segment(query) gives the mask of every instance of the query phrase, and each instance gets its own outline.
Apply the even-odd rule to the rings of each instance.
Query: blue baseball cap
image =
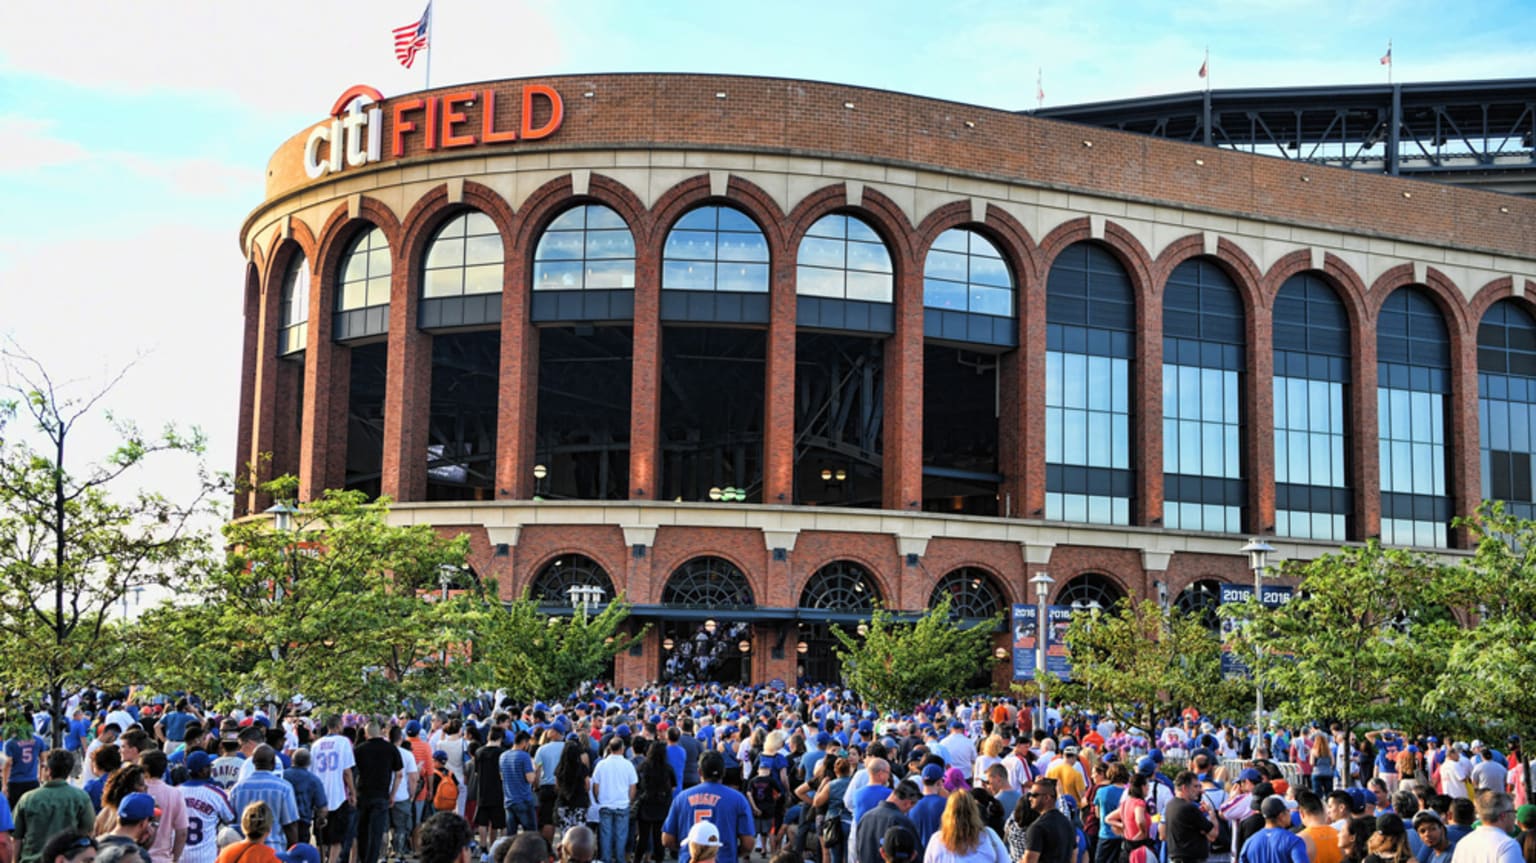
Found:
[[[1137,772],[1149,776],[1155,773],[1157,768],[1156,762],[1150,756],[1143,756],[1137,763]],[[1256,774],[1258,771],[1250,771]]]
[[[407,736],[417,736],[421,730],[421,723],[417,720],[412,720],[408,721],[405,727],[405,732]]]
[[[141,792],[137,792],[127,795],[119,804],[117,812],[120,821],[129,822],[137,822],[160,817],[162,811],[156,807],[154,799],[151,795]]]
[[[815,737],[815,744],[817,748],[824,748],[834,742],[833,736],[824,731],[818,733]]]
[[[317,848],[313,844],[303,843],[296,843],[286,852],[277,852],[276,856],[284,863],[320,863],[321,858]]]
[[[214,759],[208,752],[201,750],[196,750],[187,755],[186,760],[186,767],[189,773],[195,775],[207,771],[211,766]]]
[[[1243,770],[1238,776],[1238,780],[1256,783],[1264,781],[1265,779],[1264,775],[1256,769],[1251,767]]]
[[[940,783],[943,779],[945,770],[941,765],[935,764],[929,764],[924,767],[921,772],[921,776],[924,784],[932,785]]]

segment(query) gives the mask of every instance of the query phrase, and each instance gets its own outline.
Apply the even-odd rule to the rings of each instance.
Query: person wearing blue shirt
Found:
[[[709,821],[719,829],[721,845],[717,854],[717,863],[739,863],[749,856],[754,844],[755,826],[750,804],[745,795],[720,783],[725,763],[718,752],[706,752],[700,759],[701,784],[683,790],[674,798],[663,826],[663,842],[667,847],[678,849],[678,863],[689,863],[689,849],[685,843],[679,848],[679,839],[686,836],[693,825],[701,821]]]
[[[177,701],[174,709],[164,714],[157,724],[157,728],[162,737],[163,745],[168,749],[184,741],[186,726],[196,718],[188,710],[188,702],[184,697]]]
[[[538,830],[533,783],[535,771],[533,762],[527,751],[532,737],[527,731],[518,731],[514,738],[513,747],[502,755],[498,764],[502,777],[504,806],[506,810],[508,835],[515,834],[519,829]]]
[[[1130,777],[1125,765],[1117,762],[1107,765],[1106,783],[1097,790],[1092,801],[1097,813],[1099,825],[1094,857],[1095,863],[1114,863],[1119,860],[1122,840],[1111,827],[1108,820],[1110,814],[1118,810]]]
[[[1261,805],[1261,812],[1267,825],[1242,845],[1238,863],[1309,863],[1306,841],[1290,830],[1290,814],[1282,797],[1276,794],[1266,798]]]
[[[668,743],[666,751],[667,761],[674,775],[675,788],[679,790],[685,787],[685,768],[687,757],[687,750],[680,744],[681,733],[678,727],[674,726],[668,729],[666,734]]]
[[[47,740],[34,733],[26,737],[16,737],[7,740],[4,747],[8,762],[5,786],[5,795],[8,803],[13,807],[23,794],[39,786],[38,775],[38,768],[41,757],[48,748]]]

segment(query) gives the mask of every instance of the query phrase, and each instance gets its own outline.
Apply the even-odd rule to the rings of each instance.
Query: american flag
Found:
[[[408,69],[412,66],[417,52],[429,48],[428,37],[431,13],[431,4],[429,1],[419,20],[410,24],[393,30],[396,57],[401,64]]]

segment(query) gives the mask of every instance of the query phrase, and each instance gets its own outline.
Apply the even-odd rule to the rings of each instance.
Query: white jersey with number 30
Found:
[[[347,738],[339,734],[323,737],[311,747],[312,763],[310,769],[321,781],[326,791],[328,811],[336,811],[347,801],[343,772],[355,766],[353,746]]]

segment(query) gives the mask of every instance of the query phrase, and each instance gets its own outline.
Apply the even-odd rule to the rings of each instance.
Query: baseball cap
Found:
[[[186,760],[186,766],[189,773],[195,775],[205,771],[209,769],[214,759],[210,754],[202,750],[196,750],[187,755]]]
[[[447,763],[448,758],[448,754],[442,750],[435,750],[432,757],[436,761]]]
[[[120,802],[118,809],[118,817],[120,821],[131,822],[137,822],[152,818],[158,818],[161,814],[161,810],[157,808],[153,797],[146,793],[136,792],[128,795]]]
[[[964,721],[957,719],[950,722],[949,727],[952,729],[957,729],[962,730],[966,727]]]
[[[690,830],[687,836],[687,842],[704,847],[719,847],[722,845],[718,828],[712,823],[708,821],[698,821]]]
[[[1156,772],[1157,766],[1155,761],[1149,757],[1143,756],[1137,763],[1137,772],[1143,774],[1150,776]]]
[[[1528,830],[1532,829],[1536,824],[1536,805],[1526,803],[1517,808],[1516,813],[1516,821],[1519,826]]]
[[[320,863],[320,856],[318,850],[314,845],[306,843],[296,843],[286,852],[277,852],[276,857],[285,863]]]
[[[1440,815],[1435,811],[1431,809],[1422,809],[1415,814],[1412,820],[1412,825],[1415,830],[1424,823],[1433,823],[1443,827],[1444,823]]]
[[[1285,802],[1281,797],[1272,795],[1264,799],[1261,805],[1261,813],[1267,819],[1274,819],[1285,813],[1287,809]]]
[[[921,774],[924,784],[930,785],[939,784],[944,779],[944,768],[937,764],[929,764],[922,768]]]
[[[815,746],[818,748],[824,748],[828,745],[833,742],[834,739],[831,734],[823,731],[816,734],[815,739]]]
[[[1402,836],[1406,834],[1405,826],[1401,817],[1393,813],[1385,813],[1376,818],[1376,832],[1386,836]]]
[[[417,736],[421,730],[421,725],[419,721],[414,719],[407,722],[405,729],[406,736]]]
[[[1257,769],[1249,767],[1242,770],[1238,777],[1239,781],[1243,781],[1256,783],[1264,781],[1264,775]]]

